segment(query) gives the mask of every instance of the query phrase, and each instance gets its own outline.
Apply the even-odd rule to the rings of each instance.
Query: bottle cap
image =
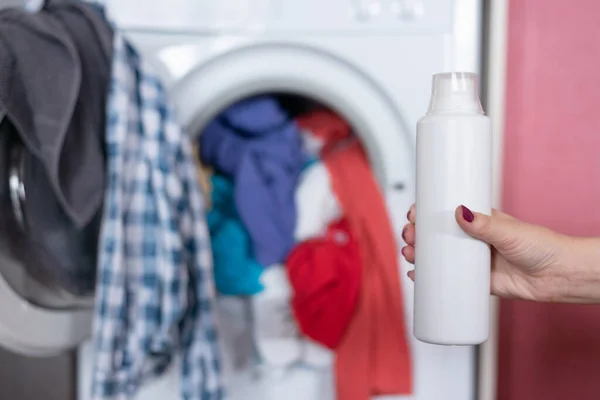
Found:
[[[478,77],[476,73],[464,72],[450,72],[448,73],[441,73],[433,75],[432,86],[432,94],[428,114],[440,112],[457,111],[475,112],[483,115],[483,111],[478,94]]]

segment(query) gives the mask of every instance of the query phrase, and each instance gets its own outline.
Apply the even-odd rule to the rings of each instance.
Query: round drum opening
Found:
[[[386,143],[378,143],[376,134],[359,130],[348,117],[322,99],[290,90],[266,91],[243,92],[234,100],[222,94],[213,100],[212,112],[202,111],[203,118],[195,118],[189,127],[199,168],[199,179],[206,195],[208,228],[211,238],[216,289],[219,295],[218,308],[220,314],[224,369],[232,383],[229,389],[234,398],[248,398],[249,387],[234,384],[238,379],[243,382],[248,374],[265,373],[271,368],[299,365],[301,370],[290,368],[288,376],[289,381],[306,379],[304,386],[318,388],[319,392],[304,398],[327,398],[334,391],[331,379],[327,374],[317,374],[308,380],[303,367],[332,368],[334,354],[328,346],[305,335],[292,305],[297,282],[289,272],[290,254],[302,243],[335,233],[343,242],[345,231],[333,229],[347,221],[328,170],[328,158],[353,146],[359,147],[373,185],[379,186],[379,201],[386,207],[392,192],[405,197],[409,192],[409,181],[399,180],[388,186],[383,176],[394,176],[383,172],[378,175],[373,165],[386,169],[377,157]],[[389,206],[405,215],[404,202]],[[369,139],[376,150],[369,152],[367,148]],[[388,215],[393,227],[396,212]],[[360,190],[353,193],[360,199]],[[353,120],[361,120],[355,114]]]
[[[194,155],[199,164],[198,177],[203,189],[208,210],[208,222],[216,264],[226,263],[215,267],[218,293],[226,295],[252,295],[258,291],[253,285],[245,287],[237,275],[221,276],[221,267],[232,268],[237,264],[251,265],[257,274],[253,279],[257,279],[262,268],[284,262],[293,242],[324,233],[323,229],[341,215],[329,174],[325,165],[331,154],[343,151],[349,147],[358,148],[374,184],[379,186],[381,201],[385,201],[385,192],[369,162],[361,137],[347,119],[333,108],[314,98],[289,92],[258,92],[225,104],[218,112],[195,127],[190,133],[193,139]],[[405,189],[405,182],[398,182],[394,190],[402,193]],[[252,262],[243,259],[238,250],[252,255]],[[235,283],[225,282],[238,279]]]
[[[269,146],[279,146],[273,153],[284,151],[284,143],[293,148],[295,141],[298,146],[297,151],[301,152],[302,162],[306,166],[319,160],[321,154],[328,151],[328,147],[335,147],[347,142],[356,141],[362,146],[362,137],[356,134],[351,122],[333,107],[313,97],[283,91],[279,92],[264,92],[241,97],[235,101],[227,103],[216,114],[197,122],[194,129],[189,132],[193,139],[194,154],[198,161],[203,157],[199,148],[202,132],[222,129],[225,134],[233,134],[245,139],[257,139],[257,143],[261,143],[260,136],[266,133],[269,137],[268,144],[262,150],[262,155],[268,158]],[[214,169],[214,165],[199,163],[199,179],[206,194],[211,192],[210,177]],[[396,182],[395,189],[401,191],[405,189],[405,182]],[[271,135],[281,133],[279,142],[270,139]],[[232,157],[240,157],[238,150],[232,152]],[[210,150],[206,150],[206,156],[210,156]],[[213,144],[214,140],[210,139],[207,144]],[[217,143],[221,139],[215,135]],[[211,196],[207,197],[209,205]],[[272,158],[277,158],[274,153]]]

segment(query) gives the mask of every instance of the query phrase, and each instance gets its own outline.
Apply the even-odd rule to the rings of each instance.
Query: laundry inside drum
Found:
[[[228,388],[233,399],[262,398],[258,393],[255,397],[248,393],[261,385],[239,386],[235,384],[257,374],[260,382],[270,382],[283,371],[287,380],[305,379],[306,369],[318,371],[311,382],[318,382],[315,395],[304,393],[306,399],[328,398],[322,390],[333,391],[332,373],[334,354],[331,348],[305,335],[298,323],[300,308],[294,307],[299,279],[290,279],[286,263],[289,255],[299,243],[330,236],[333,241],[344,241],[343,233],[328,231],[343,217],[324,160],[327,155],[359,141],[349,122],[333,109],[315,100],[293,94],[267,93],[244,98],[228,106],[204,125],[194,137],[199,179],[206,196],[207,220],[211,238],[215,285],[219,295],[218,308],[223,326],[222,332],[224,370],[232,383]],[[327,290],[326,278],[315,280],[310,288],[312,292]],[[357,293],[356,279],[350,289]]]
[[[262,291],[260,277],[266,268],[284,263],[287,255],[296,242],[325,232],[327,223],[340,216],[321,157],[351,142],[359,142],[350,124],[336,111],[316,100],[291,94],[269,93],[244,98],[226,107],[216,116],[206,123],[194,137],[194,150],[198,165],[198,178],[203,189],[208,210],[207,216],[215,262],[215,276],[217,292],[223,295],[252,296]],[[307,175],[315,176],[312,196],[304,200],[298,188]],[[329,204],[314,203],[318,192],[330,191]],[[310,223],[303,222],[305,214],[310,214],[314,221]]]

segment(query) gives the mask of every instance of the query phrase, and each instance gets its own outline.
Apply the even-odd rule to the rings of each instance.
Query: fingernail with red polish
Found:
[[[406,241],[405,234],[407,230],[407,229],[405,226],[402,231],[402,239]]]
[[[410,210],[408,211],[406,216],[407,220],[410,220],[411,211]]]
[[[470,210],[466,207],[463,205],[461,205],[462,212],[462,216],[464,220],[470,223],[473,222],[475,217],[471,210]]]

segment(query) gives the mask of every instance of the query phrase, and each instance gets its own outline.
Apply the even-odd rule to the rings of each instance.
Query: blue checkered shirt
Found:
[[[224,398],[219,362],[219,350],[216,331],[215,294],[212,272],[212,260],[203,199],[192,154],[190,140],[175,119],[164,90],[155,73],[117,30],[114,37],[114,58],[112,66],[112,79],[107,108],[108,121],[106,141],[107,157],[107,182],[103,227],[101,233],[94,333],[95,356],[93,375],[92,400],[131,399],[143,383],[163,373],[175,357],[181,360],[181,398],[187,400],[219,400]]]

